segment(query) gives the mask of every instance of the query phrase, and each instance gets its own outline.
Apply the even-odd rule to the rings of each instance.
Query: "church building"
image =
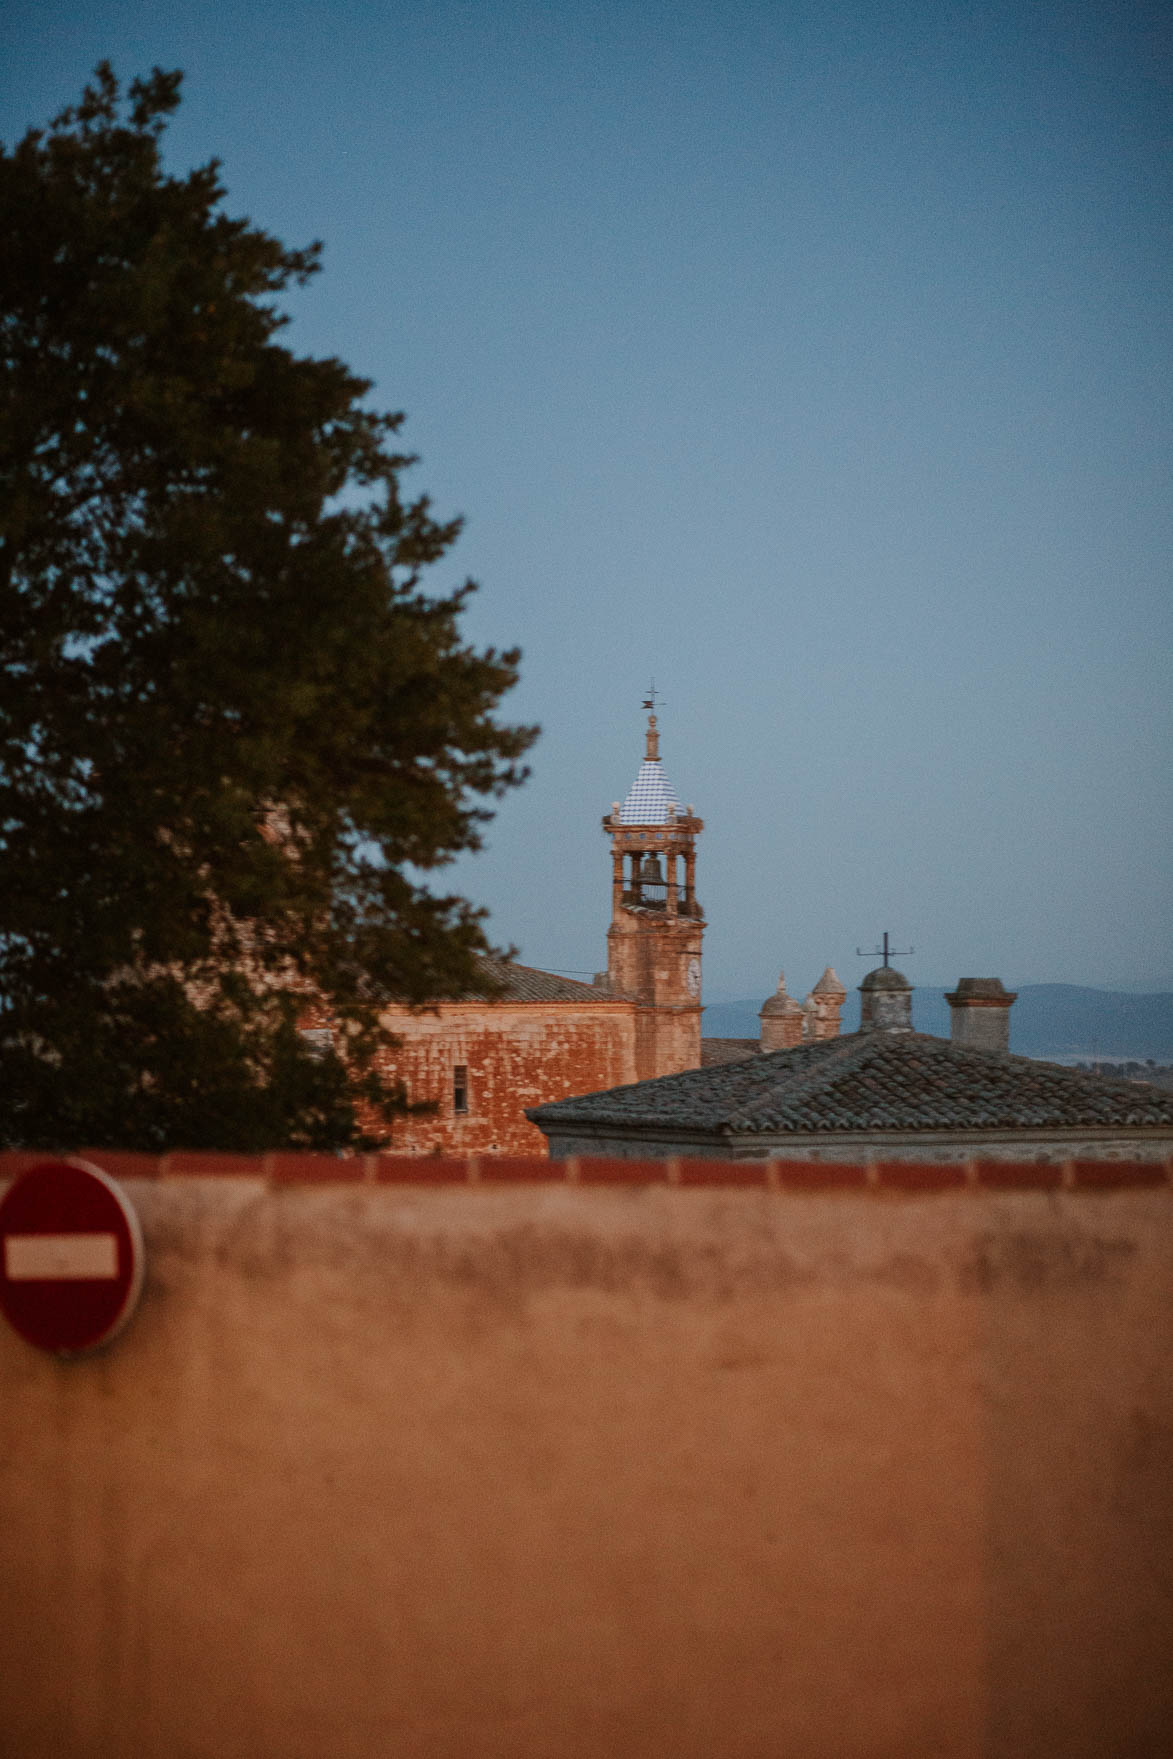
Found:
[[[846,988],[829,966],[802,1004],[787,994],[784,977],[762,1007],[760,1039],[701,1040],[701,960],[705,921],[696,886],[696,844],[704,825],[692,806],[681,804],[662,768],[655,710],[649,714],[644,759],[624,802],[615,801],[602,823],[611,851],[611,904],[607,969],[590,984],[509,961],[487,961],[498,994],[443,999],[420,1011],[391,1006],[382,1018],[399,1043],[384,1055],[382,1074],[401,1083],[414,1111],[393,1121],[391,1146],[403,1153],[606,1155],[830,1160],[880,1154],[951,1160],[979,1154],[1014,1160],[1095,1155],[1164,1156],[1173,1137],[1173,1104],[1168,1095],[1009,1055],[1009,1009],[1016,997],[994,979],[963,979],[948,998],[954,1023],[949,1042],[913,1030],[908,980],[885,962],[861,983],[861,1028],[844,1036],[840,1022]]]
[[[402,1082],[411,1103],[430,1103],[435,1109],[395,1120],[392,1145],[401,1152],[545,1154],[545,1136],[526,1116],[526,1109],[574,1096],[698,1068],[701,1063],[701,966],[704,917],[696,892],[696,842],[704,826],[691,805],[682,807],[660,763],[657,717],[649,715],[644,759],[623,804],[615,801],[602,826],[611,843],[612,877],[607,969],[590,984],[510,962],[490,962],[500,994],[438,1001],[424,1012],[391,1007],[382,1018],[401,1043],[384,1057],[383,1073]]]

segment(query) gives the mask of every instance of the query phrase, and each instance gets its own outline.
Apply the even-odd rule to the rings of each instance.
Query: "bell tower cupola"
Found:
[[[704,826],[691,805],[681,806],[663,770],[659,754],[659,732],[654,691],[644,705],[649,711],[644,760],[622,805],[616,801],[602,823],[612,846],[612,917],[608,935],[608,980],[611,988],[636,1002],[636,1068],[638,1080],[700,1067],[701,957],[704,917],[696,896],[694,843]]]

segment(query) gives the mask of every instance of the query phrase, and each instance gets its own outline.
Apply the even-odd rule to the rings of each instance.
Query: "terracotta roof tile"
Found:
[[[760,1040],[752,1038],[702,1038],[701,1043],[702,1068],[714,1067],[730,1062],[741,1061],[758,1054],[760,1047]]]
[[[1106,1078],[1005,1053],[978,1051],[923,1034],[871,1031],[719,1064],[533,1108],[526,1114],[541,1125],[587,1123],[640,1127],[659,1125],[731,1133],[941,1129],[946,1130],[1128,1126],[1173,1126],[1173,1093],[1143,1084]]]
[[[495,980],[503,985],[503,992],[496,1000],[529,1002],[562,1001],[596,1002],[616,1000],[614,993],[605,986],[584,983],[568,977],[524,966],[515,962],[484,958],[481,962]],[[465,995],[460,1000],[484,1000],[479,996]]]

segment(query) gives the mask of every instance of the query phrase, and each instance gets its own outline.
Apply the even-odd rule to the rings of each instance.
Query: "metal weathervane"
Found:
[[[915,954],[915,948],[911,946],[907,949],[890,949],[888,932],[884,931],[882,939],[882,947],[876,947],[870,954],[857,946],[856,955],[862,957],[873,957],[882,954],[882,968],[889,968],[890,956],[911,956]]]

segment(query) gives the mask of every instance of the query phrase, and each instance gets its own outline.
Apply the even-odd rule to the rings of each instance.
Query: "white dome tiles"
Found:
[[[658,760],[649,759],[644,761],[620,811],[620,823],[629,825],[662,824],[681,812],[681,806]]]

